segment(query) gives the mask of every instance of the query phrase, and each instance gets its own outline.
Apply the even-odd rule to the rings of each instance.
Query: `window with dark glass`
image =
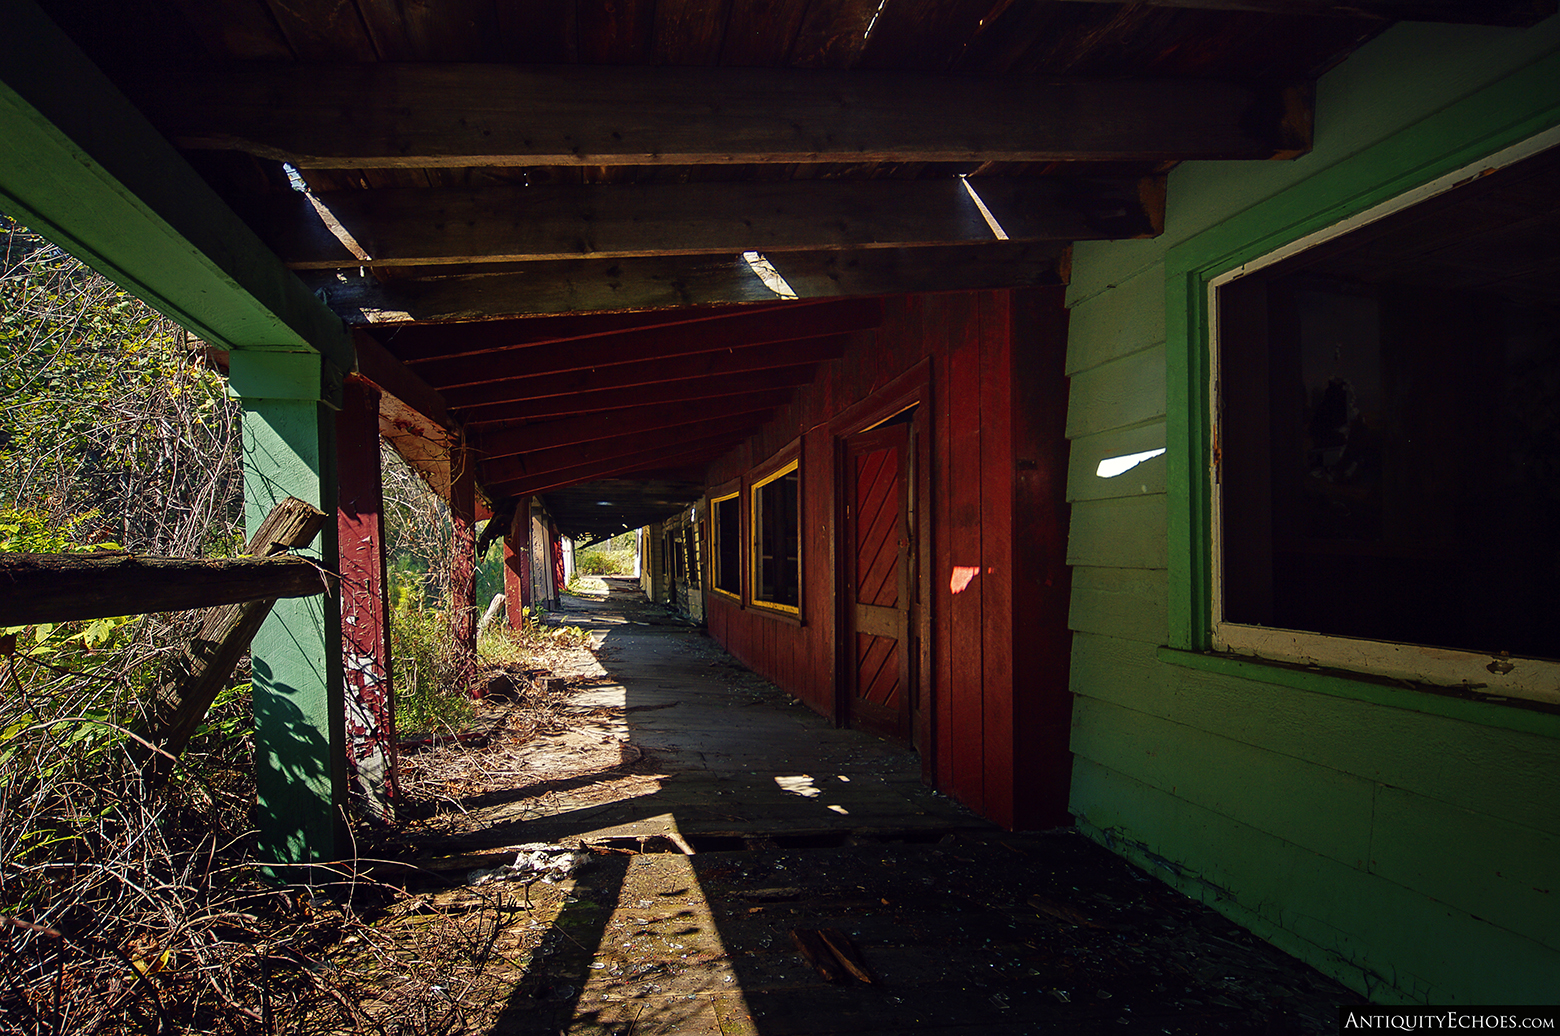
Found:
[[[1216,480],[1223,622],[1528,657],[1560,659],[1560,154],[1533,157],[1288,257],[1218,288]]]
[[[792,612],[799,612],[801,576],[799,522],[799,474],[797,462],[793,462],[756,483],[752,490],[752,524],[754,571],[753,602]]]
[[[741,598],[741,566],[740,499],[738,493],[711,500],[709,523],[713,540],[711,554],[711,587],[719,592]]]

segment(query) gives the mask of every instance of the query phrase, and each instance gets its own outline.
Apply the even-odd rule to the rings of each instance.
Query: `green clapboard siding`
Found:
[[[1071,438],[1100,433],[1162,417],[1166,414],[1166,369],[1164,347],[1161,342],[1137,352],[1072,375],[1070,383],[1069,406],[1066,434]]]
[[[1162,638],[1166,622],[1167,573],[1163,570],[1117,569],[1078,567],[1073,570],[1069,620],[1069,628],[1080,632],[1105,634],[1157,645]]]
[[[1171,174],[1165,236],[1153,241],[1079,243],[1074,250],[1069,345],[1073,595],[1073,810],[1083,830],[1149,871],[1378,1001],[1458,1004],[1554,1002],[1560,984],[1560,716],[1371,681],[1160,648],[1203,642],[1206,522],[1195,486],[1205,447],[1197,413],[1203,391],[1200,287],[1187,273],[1247,258],[1560,121],[1560,17],[1524,31],[1402,24],[1386,32],[1318,83],[1316,148],[1299,161],[1280,163],[1185,163]],[[1110,481],[1095,476],[1099,460],[1164,445],[1171,452]]]

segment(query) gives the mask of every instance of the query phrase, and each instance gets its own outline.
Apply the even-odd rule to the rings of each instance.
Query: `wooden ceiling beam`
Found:
[[[386,343],[396,357],[415,368],[420,363],[513,348],[559,344],[655,327],[681,327],[691,330],[700,323],[737,313],[754,314],[773,309],[819,304],[779,300],[766,305],[732,305],[643,312],[544,316],[454,324],[410,325],[378,329],[375,336]]]
[[[346,251],[313,211],[302,212],[292,198],[277,198],[278,210],[255,222],[273,249],[295,270],[593,258],[904,247],[994,241],[1002,234],[1014,241],[1065,241],[1139,238],[1156,234],[1163,224],[1163,183],[1139,178],[1032,177],[903,181],[826,180],[522,186],[507,185],[478,188],[411,188],[331,192],[318,198],[367,253],[366,260]],[[997,226],[982,213],[983,203]]]
[[[497,482],[535,476],[571,469],[609,459],[618,455],[637,454],[676,448],[687,442],[722,437],[734,442],[743,439],[763,422],[716,418],[650,432],[619,435],[601,440],[529,452],[522,455],[485,459],[479,463],[484,479]]]
[[[771,391],[788,391],[813,381],[817,364],[808,364],[743,374],[696,378],[639,388],[587,391],[568,396],[470,406],[461,412],[467,429],[486,427],[514,427],[524,422],[602,413],[648,405],[667,406],[696,401],[710,401]]]
[[[525,476],[506,481],[481,478],[486,491],[501,498],[529,494],[538,494],[578,483],[606,477],[619,477],[633,472],[684,464],[715,457],[729,449],[738,441],[727,435],[717,435],[702,439],[687,441],[676,447],[642,451],[609,457],[583,464],[575,468],[559,470],[534,476]]]
[[[1131,161],[1289,158],[1310,148],[1308,92],[1220,81],[1176,80],[1059,80],[1024,77],[981,78],[894,72],[695,67],[541,66],[369,63],[249,68],[169,82],[147,103],[155,124],[186,149],[236,149],[303,168],[416,168],[781,163]]]
[[[384,396],[392,397],[411,410],[446,429],[453,429],[455,425],[442,395],[423,378],[409,369],[368,334],[360,330],[354,330],[352,337],[357,364],[357,374],[377,387]]]
[[[1370,17],[1390,21],[1402,20],[1517,27],[1528,27],[1556,13],[1557,0],[1072,0],[1078,2],[1121,5],[1132,3],[1143,6],[1327,17]]]
[[[714,419],[763,421],[763,416],[789,401],[791,389],[774,389],[765,392],[671,405],[647,405],[585,416],[569,417],[514,427],[496,428],[474,438],[474,449],[486,459],[523,454],[532,451],[591,442],[620,436],[652,432]]]
[[[564,347],[520,347],[447,360],[428,361],[418,365],[418,374],[444,391],[505,380],[577,371],[596,371],[655,360],[664,360],[875,329],[882,322],[882,303],[879,298],[841,300],[751,314],[739,312],[695,325],[658,326],[593,338]]]
[[[629,389],[683,380],[774,369],[829,360],[842,355],[852,335],[835,335],[668,360],[655,359],[594,370],[549,374],[536,377],[512,377],[500,382],[452,389],[443,394],[458,413],[463,407],[550,397],[567,397],[580,392],[613,388]]]
[[[492,273],[400,279],[382,283],[370,275],[304,271],[299,274],[343,320],[352,325],[483,320],[549,314],[600,314],[719,304],[772,304],[789,296],[766,283],[742,257],[726,254],[603,260],[542,261]],[[937,291],[978,290],[1060,284],[1059,261],[1068,251],[1059,243],[1006,242],[917,248],[778,253],[768,260],[797,299],[820,299]]]

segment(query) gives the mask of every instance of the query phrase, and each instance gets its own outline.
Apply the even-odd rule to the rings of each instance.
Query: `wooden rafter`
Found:
[[[704,378],[789,367],[835,358],[843,353],[852,335],[832,335],[816,338],[730,350],[726,352],[664,360],[651,359],[595,370],[545,374],[534,377],[510,377],[504,381],[449,390],[444,394],[453,408],[562,396],[610,388],[632,388],[680,381],[686,378]]]
[[[716,437],[732,442],[741,440],[762,422],[724,417],[701,420],[653,431],[619,435],[600,440],[528,452],[523,455],[485,460],[481,465],[484,481],[499,482],[571,469],[623,455],[678,449],[686,443]]]
[[[1289,157],[1310,148],[1308,106],[1300,92],[1223,81],[990,79],[906,73],[737,68],[535,66],[382,63],[328,66],[264,67],[169,83],[150,104],[162,129],[183,148],[237,149],[304,168],[400,168],[854,162],[1132,161]]]
[[[1333,17],[1373,17],[1388,21],[1402,20],[1519,27],[1529,26],[1557,12],[1556,0],[1073,0],[1079,2],[1122,5],[1130,2],[1153,7],[1187,8],[1219,11]]]
[[[417,369],[421,377],[445,390],[512,379],[578,371],[593,371],[645,362],[649,357],[659,361],[873,329],[882,323],[882,303],[876,298],[796,306],[753,314],[737,312],[695,325],[654,326],[638,330],[627,330],[578,342],[567,348],[525,346],[495,349],[484,354],[422,362]]]
[[[623,476],[635,472],[691,464],[713,458],[731,448],[735,440],[729,433],[681,443],[681,447],[639,451],[606,456],[574,467],[531,476],[522,476],[509,481],[498,479],[485,480],[484,484],[490,492],[502,497],[545,492],[550,490],[600,478]]]
[[[404,406],[446,429],[454,428],[454,424],[443,397],[422,377],[410,370],[370,336],[358,330],[352,337],[357,360],[357,374],[377,387],[384,396],[392,397]]]
[[[344,272],[300,272],[305,282],[322,293],[331,309],[351,324],[466,321],[549,314],[596,314],[722,304],[773,304],[787,296],[767,284],[741,256],[723,254],[706,256],[666,256],[603,260],[536,261],[513,269],[383,283],[370,276]],[[972,245],[780,253],[769,260],[798,299],[817,299],[933,291],[978,290],[1060,284],[1058,262],[1068,249],[1056,242],[1032,243],[1007,241]]]
[[[902,247],[996,241],[998,233],[980,210],[983,202],[1008,240],[1059,241],[1132,238],[1152,235],[1162,223],[1163,191],[1133,178],[1046,177],[916,181],[813,181],[519,186],[331,192],[318,199],[367,253],[366,260],[346,249],[298,195],[279,197],[260,226],[274,250],[295,270],[561,259]]]
[[[762,392],[675,405],[654,404],[574,417],[567,417],[516,427],[497,429],[476,439],[475,450],[487,460],[529,452],[663,430],[717,418],[759,425],[776,408],[789,400],[791,389],[775,389]]]
[[[609,413],[616,410],[651,405],[662,406],[756,394],[774,390],[786,391],[811,382],[816,372],[816,364],[807,363],[789,367],[741,374],[700,377],[642,387],[583,391],[574,395],[469,406],[462,411],[465,426],[470,429],[486,426],[512,427],[529,420],[536,421],[579,415]]]

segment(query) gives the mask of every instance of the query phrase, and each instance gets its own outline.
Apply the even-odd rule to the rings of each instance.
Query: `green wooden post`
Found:
[[[344,851],[346,786],[339,597],[325,596],[279,601],[252,644],[259,858],[283,864],[306,864],[341,858]],[[230,386],[242,399],[246,526],[253,530],[277,501],[292,495],[332,513],[336,502],[334,419],[331,402],[339,403],[340,377],[319,354],[245,349],[230,353]],[[336,525],[329,521],[310,551],[331,572],[337,569]],[[279,868],[277,876],[286,880],[308,880],[308,873]]]

